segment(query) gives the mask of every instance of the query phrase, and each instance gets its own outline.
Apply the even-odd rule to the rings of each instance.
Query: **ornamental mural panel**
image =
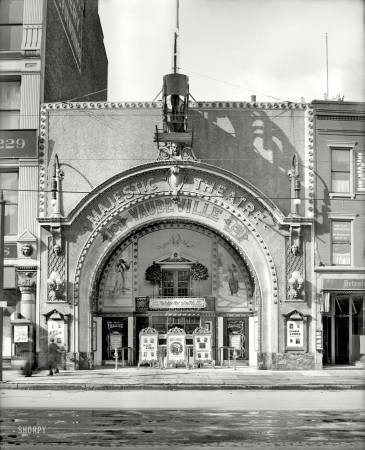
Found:
[[[218,244],[218,256],[217,260],[218,270],[218,285],[217,308],[232,309],[243,308],[247,308],[248,298],[246,283],[249,277],[247,273],[244,274],[242,268],[227,250],[222,246]]]
[[[132,245],[129,245],[127,248],[120,252],[120,251],[111,259],[109,264],[111,264],[110,269],[107,275],[104,289],[103,300],[104,307],[118,307],[133,306],[132,289]]]

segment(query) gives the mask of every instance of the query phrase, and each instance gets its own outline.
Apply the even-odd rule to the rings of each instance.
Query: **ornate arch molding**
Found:
[[[173,192],[164,190],[159,192],[149,192],[132,199],[108,211],[101,217],[88,237],[82,249],[75,269],[74,284],[74,301],[78,304],[80,273],[85,259],[89,249],[98,235],[103,236],[103,240],[109,240],[109,248],[104,250],[98,263],[98,267],[102,266],[101,262],[110,256],[112,251],[126,238],[127,227],[121,223],[121,215],[145,202],[155,201],[159,199],[171,199]],[[199,200],[210,203],[218,208],[228,216],[229,220],[239,224],[241,228],[252,234],[260,246],[270,272],[273,302],[277,304],[278,292],[278,286],[277,275],[272,256],[265,240],[257,227],[260,223],[260,218],[253,217],[250,210],[242,209],[231,197],[217,196],[212,196],[206,193],[185,190],[181,188],[180,198]],[[154,163],[149,165],[141,166],[128,172],[127,175],[134,173],[128,177],[115,177],[104,184],[103,192],[96,197],[91,195],[83,202],[83,206],[75,209],[70,222],[65,219],[61,220],[63,228],[73,228],[77,220],[90,204],[97,204],[96,199],[114,188],[116,183],[132,181],[142,176],[146,177],[155,173],[167,172],[174,163]],[[193,165],[183,164],[185,170],[189,169],[190,173],[204,176],[211,175],[232,187],[248,192],[247,183],[241,181],[238,185],[238,178],[223,170],[218,175],[216,169],[206,164]],[[270,200],[265,198],[256,188],[250,186],[252,200],[264,207],[263,211],[268,212],[274,222],[281,221],[285,218],[275,206],[269,208],[266,203],[271,204]],[[242,248],[240,244],[240,237],[229,232],[229,226],[223,226],[223,231],[213,225],[212,230],[231,243],[233,247],[242,255]],[[140,225],[134,225],[132,230],[127,232],[131,236],[137,229],[141,229],[158,221],[156,216]],[[90,299],[95,297],[95,278],[90,286]],[[193,222],[209,227],[195,215]],[[111,233],[107,234],[107,230],[119,230],[115,236]],[[175,215],[174,219],[186,220],[186,216],[181,218]],[[260,199],[256,198],[259,193],[262,197]],[[161,222],[168,221],[165,217]],[[221,175],[226,175],[226,179]]]
[[[112,191],[116,186],[128,183],[131,184],[141,178],[163,172],[166,172],[176,165],[176,161],[167,161],[165,162],[153,162],[138,166],[116,175],[96,187],[81,200],[66,217],[62,218],[61,221],[67,228],[72,227],[91,205],[95,203],[105,195]],[[203,176],[208,175],[213,176],[222,183],[230,184],[231,186],[246,192],[250,196],[272,217],[274,221],[281,224],[284,221],[285,217],[276,205],[261,191],[253,185],[234,174],[220,167],[218,171],[216,167],[206,163],[198,162],[192,163],[184,161],[179,161],[178,164],[186,173],[192,173]],[[129,204],[129,206],[141,198],[147,198],[143,193],[139,194],[137,193]],[[173,194],[171,189],[168,185],[164,195]],[[212,195],[206,195],[205,197],[211,199]],[[41,223],[48,219],[40,219]],[[221,195],[222,199],[225,195]]]
[[[207,225],[203,225],[187,219],[181,220],[177,220],[176,218],[166,219],[161,218],[152,224],[145,224],[134,229],[116,241],[101,254],[96,264],[96,269],[90,282],[89,288],[90,296],[90,310],[97,313],[99,307],[100,295],[99,289],[103,289],[103,282],[102,278],[108,270],[108,265],[110,268],[117,257],[118,250],[122,251],[130,245],[133,245],[139,238],[160,230],[166,229],[173,229],[177,226],[193,231],[201,233],[214,239],[230,253],[236,261],[238,266],[248,272],[250,276],[249,281],[244,280],[251,299],[257,309],[261,302],[261,292],[258,277],[255,269],[244,251],[228,237],[214,228]]]

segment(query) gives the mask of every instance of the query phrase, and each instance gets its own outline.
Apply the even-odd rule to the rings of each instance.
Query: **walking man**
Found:
[[[51,343],[49,346],[48,352],[49,356],[49,376],[53,376],[53,371],[54,369],[54,373],[59,373],[58,366],[58,353],[60,353],[60,350],[58,346],[54,341],[54,338],[50,338]]]

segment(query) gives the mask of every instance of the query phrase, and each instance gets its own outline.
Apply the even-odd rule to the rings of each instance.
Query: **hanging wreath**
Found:
[[[162,271],[160,265],[154,263],[146,269],[145,275],[145,279],[153,284],[157,284],[161,281],[162,277]]]
[[[198,262],[195,263],[191,265],[190,274],[192,280],[196,281],[200,281],[207,280],[209,277],[208,268],[202,264]]]

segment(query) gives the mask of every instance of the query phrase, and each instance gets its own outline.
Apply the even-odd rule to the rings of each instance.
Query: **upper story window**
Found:
[[[21,47],[23,27],[22,28],[24,0],[0,0],[0,51],[20,51]]]
[[[352,222],[350,221],[333,220],[331,224],[332,226],[331,232],[332,248],[332,265],[351,265],[351,252]]]
[[[336,149],[332,149],[331,168],[331,192],[342,193],[350,193],[350,151],[348,150]]]
[[[0,81],[0,129],[19,129],[20,106],[21,90],[21,85],[20,81],[14,80],[9,80],[5,81]]]
[[[354,151],[354,147],[357,145],[357,141],[327,141],[327,145],[330,149],[329,160],[330,158],[330,165],[329,165],[331,180],[330,179],[329,196],[332,198],[336,197],[341,198],[355,198],[355,191],[358,192],[357,187],[355,190],[355,183],[357,179],[354,161],[356,159],[358,150]]]
[[[19,183],[18,176],[18,172],[0,172],[0,189],[2,189],[4,193],[4,198],[6,202],[5,209],[5,235],[18,235],[18,187]]]

